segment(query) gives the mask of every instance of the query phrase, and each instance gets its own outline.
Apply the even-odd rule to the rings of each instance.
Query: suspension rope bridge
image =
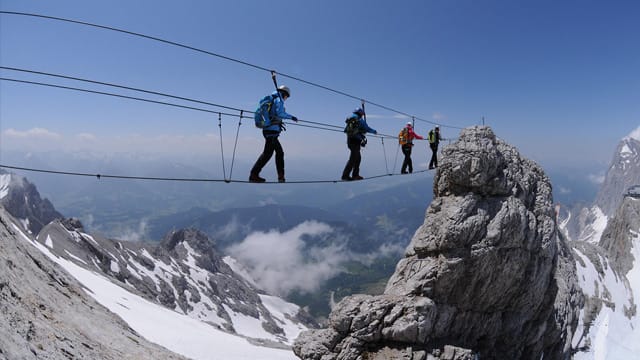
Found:
[[[253,111],[191,98],[117,84],[65,75],[7,66],[0,66],[2,70],[24,74],[36,75],[79,82],[130,91],[198,104],[198,106],[186,105],[173,102],[155,100],[141,97],[64,85],[5,77],[0,77],[0,81],[55,88],[113,97],[209,113],[218,115],[218,124],[220,131],[220,140],[222,163],[223,179],[207,178],[186,178],[164,177],[130,176],[124,175],[61,171],[15,166],[0,164],[0,168],[62,175],[92,177],[99,179],[105,178],[135,180],[202,182],[249,183],[250,181],[232,179],[233,169],[240,131],[243,118],[253,118]],[[274,83],[276,74],[312,86],[344,96],[361,101],[363,109],[366,103],[391,112],[416,120],[455,129],[463,129],[459,127],[440,124],[414,116],[387,106],[366,100],[347,93],[296,77],[268,69],[264,67],[194,47],[163,39],[122,29],[75,20],[36,14],[7,11],[0,11],[0,15],[12,15],[38,18],[71,23],[118,32],[151,40],[213,56],[271,73]],[[222,126],[223,115],[227,117],[239,117],[228,178],[226,170],[223,141]],[[384,134],[370,134],[371,137],[380,138],[385,162],[386,173],[365,178],[373,179],[401,174],[394,174],[398,156],[399,144],[397,149],[393,168],[390,173],[384,142],[384,138],[398,139],[396,136]],[[292,121],[285,124],[327,131],[343,132],[343,126],[336,125],[299,119],[300,124]],[[303,184],[320,183],[337,183],[343,180],[299,180],[286,182]],[[202,105],[222,109],[230,112],[217,111],[201,107]],[[244,116],[245,112],[252,116]],[[413,172],[421,173],[427,170]]]

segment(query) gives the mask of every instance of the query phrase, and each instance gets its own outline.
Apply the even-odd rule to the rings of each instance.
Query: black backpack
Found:
[[[353,137],[361,133],[359,117],[352,116],[348,117],[345,121],[346,125],[343,131],[347,134],[348,137]]]

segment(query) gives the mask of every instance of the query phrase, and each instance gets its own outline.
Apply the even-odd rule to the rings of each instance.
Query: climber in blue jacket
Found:
[[[298,118],[285,112],[284,101],[290,97],[290,89],[286,86],[282,85],[277,88],[279,89],[271,94],[273,100],[272,109],[270,110],[269,123],[264,126],[262,130],[265,141],[264,149],[251,170],[249,180],[251,182],[265,182],[265,179],[259,176],[262,169],[271,158],[275,151],[276,156],[275,159],[279,182],[285,182],[284,167],[284,154],[283,149],[278,139],[278,137],[283,129],[283,119],[290,119],[297,122]]]
[[[345,121],[346,125],[344,131],[347,135],[347,144],[350,151],[350,155],[342,174],[342,181],[361,180],[364,178],[359,174],[361,159],[360,148],[366,146],[366,133],[378,134],[376,130],[368,126],[364,117],[364,112],[363,108],[357,108]]]

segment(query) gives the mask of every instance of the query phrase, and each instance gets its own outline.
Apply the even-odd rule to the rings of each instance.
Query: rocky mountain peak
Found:
[[[54,207],[48,199],[42,199],[36,187],[24,178],[15,174],[0,169],[0,204],[14,217],[20,221],[25,229],[32,234],[37,234],[47,224],[55,219],[64,217]]]
[[[443,148],[441,164],[434,179],[434,199],[427,210],[425,221],[415,234],[406,252],[389,281],[383,295],[377,296],[358,295],[345,298],[333,309],[327,329],[302,333],[293,348],[301,359],[470,359],[477,355],[484,358],[536,359],[568,356],[572,331],[577,322],[576,301],[580,300],[572,258],[557,234],[549,179],[537,164],[520,156],[517,149],[497,138],[489,127],[464,128],[457,142]]]
[[[65,218],[60,220],[61,224],[69,231],[73,231],[84,232],[84,227],[80,220],[76,218]]]
[[[169,232],[161,242],[159,248],[153,253],[166,260],[167,259],[173,258],[188,262],[190,256],[194,257],[196,265],[211,272],[217,272],[221,271],[227,273],[232,272],[224,262],[222,257],[217,251],[215,247],[215,241],[211,239],[204,233],[196,229],[180,229],[180,230]],[[193,254],[190,254],[189,248],[193,250]]]
[[[623,200],[623,196],[627,189],[633,185],[640,184],[640,140],[629,136],[622,139],[618,145],[613,157],[611,164],[606,174],[604,182],[597,195],[595,203],[602,211],[609,218],[613,216]]]
[[[211,249],[215,246],[214,240],[209,238],[206,234],[201,231],[196,229],[189,228],[169,232],[161,242],[160,245],[169,251],[174,250],[177,245],[183,242],[187,242],[196,250],[203,252],[209,251]]]

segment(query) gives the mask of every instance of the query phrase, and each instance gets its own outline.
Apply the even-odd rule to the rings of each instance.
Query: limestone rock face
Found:
[[[640,184],[640,140],[630,137],[624,137],[618,145],[606,174],[604,182],[601,187],[596,198],[595,205],[599,207],[605,215],[611,218],[614,216],[623,199],[623,195],[630,186]]]
[[[29,233],[36,235],[47,224],[55,219],[63,217],[54,207],[48,199],[41,198],[39,193],[34,185],[21,176],[4,171],[0,168],[0,203],[12,216],[18,220]]]
[[[632,254],[633,241],[636,229],[640,229],[640,199],[629,197],[624,197],[615,215],[608,224],[600,240],[599,244],[607,253],[607,257],[611,262],[617,272],[624,276],[633,268],[633,264],[636,260]]]
[[[497,138],[489,127],[476,127],[463,130],[457,142],[443,149],[441,164],[434,179],[434,199],[427,210],[424,224],[419,228],[389,281],[383,296],[358,295],[343,299],[331,313],[328,329],[302,333],[293,349],[301,359],[378,359],[384,353],[390,359],[471,359],[477,356],[484,359],[541,359],[562,359],[570,357],[570,340],[577,322],[577,311],[583,299],[578,287],[572,256],[556,229],[551,185],[548,178],[537,164],[521,157],[516,149]]]
[[[119,318],[87,295],[78,282],[29,243],[32,239],[23,234],[13,224],[17,222],[0,206],[0,359],[184,359],[184,358],[144,339]]]

